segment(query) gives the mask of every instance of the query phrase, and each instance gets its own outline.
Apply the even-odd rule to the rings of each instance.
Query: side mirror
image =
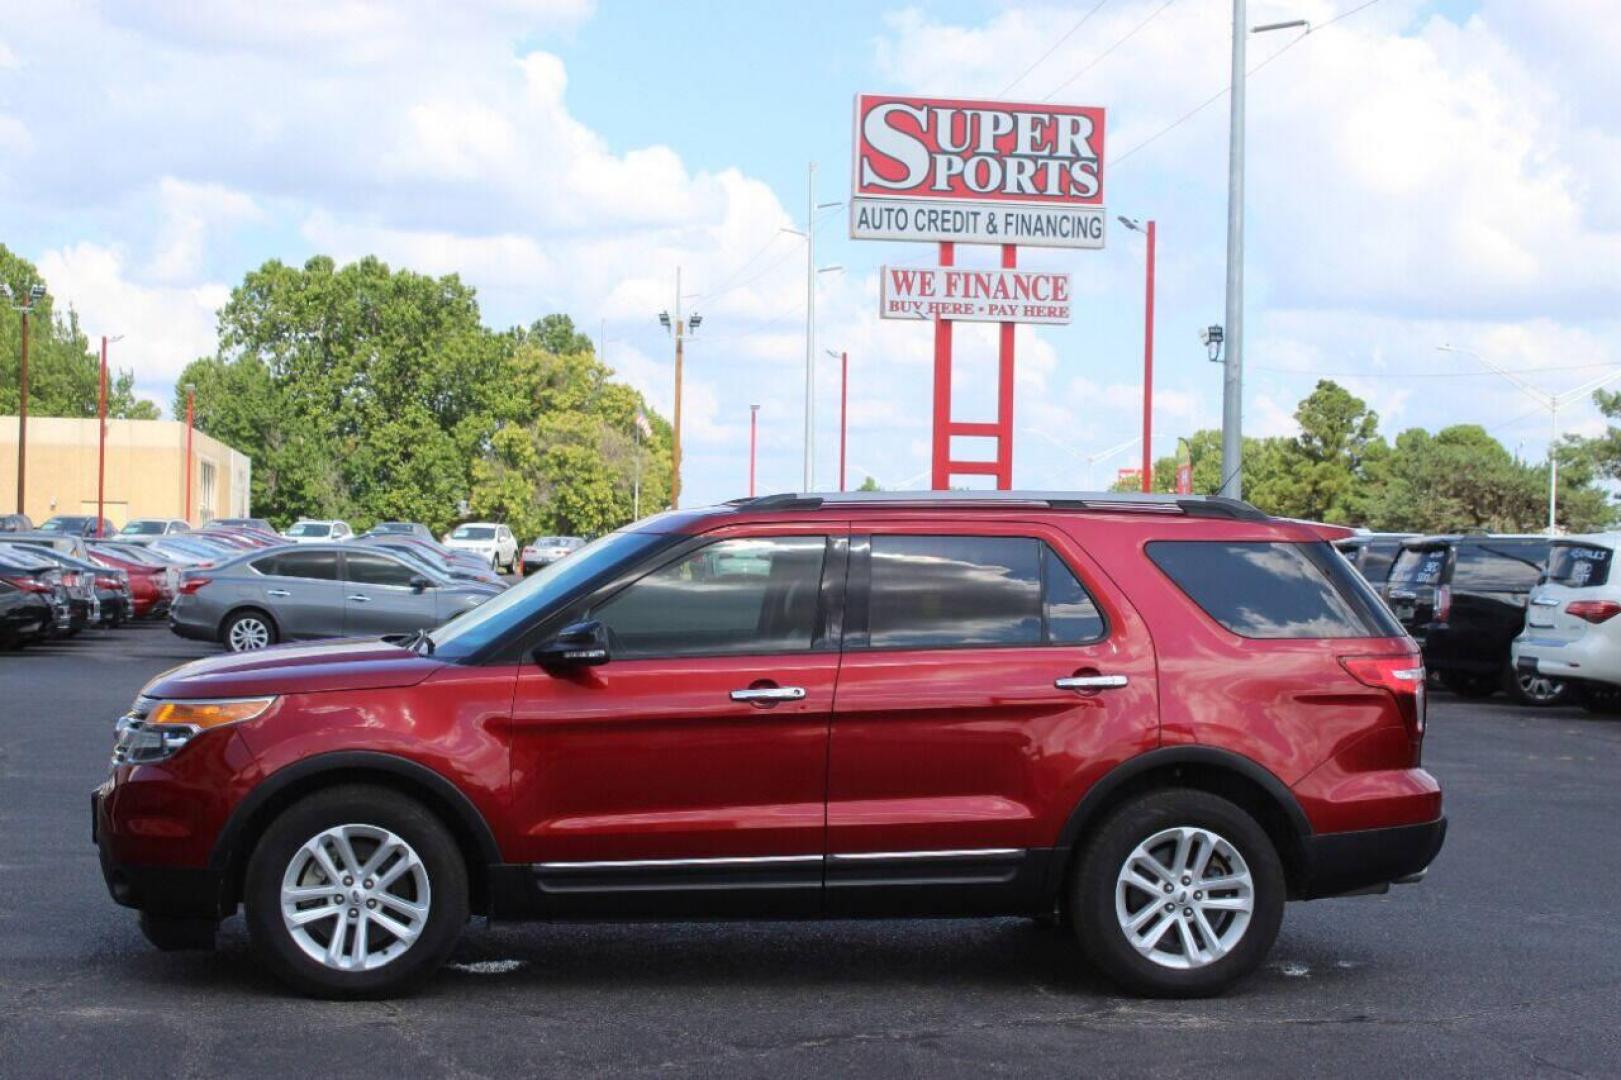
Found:
[[[413,578],[410,584],[413,592],[419,594],[434,585],[431,580],[422,576],[418,576]]]
[[[535,648],[532,655],[540,666],[550,668],[601,665],[610,660],[606,628],[598,621],[593,620],[573,624],[564,628],[553,638]]]

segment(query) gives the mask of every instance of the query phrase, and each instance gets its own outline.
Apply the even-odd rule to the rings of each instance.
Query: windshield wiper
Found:
[[[426,629],[420,629],[399,643],[401,647],[414,652],[419,652],[419,647],[426,646],[420,650],[420,654],[430,656],[434,653],[435,645],[433,640]]]

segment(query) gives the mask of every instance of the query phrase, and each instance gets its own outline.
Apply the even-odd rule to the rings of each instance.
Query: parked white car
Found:
[[[189,523],[180,519],[154,518],[138,518],[128,521],[116,534],[117,540],[141,544],[146,544],[162,536],[186,533],[190,531]]]
[[[340,520],[326,520],[300,519],[283,532],[283,536],[295,544],[336,542],[350,540],[354,534],[348,523]]]
[[[1512,645],[1514,669],[1572,681],[1583,705],[1593,712],[1621,712],[1621,617],[1621,583],[1612,576],[1615,553],[1621,546],[1621,532],[1564,537],[1552,542],[1546,570],[1528,596],[1525,626]]]
[[[584,538],[573,536],[547,536],[538,538],[523,547],[521,557],[522,572],[526,575],[536,570],[566,557],[585,545]]]
[[[470,522],[458,526],[443,538],[444,545],[454,550],[468,551],[477,555],[497,571],[511,573],[518,558],[518,544],[510,528],[503,524],[491,522]]]

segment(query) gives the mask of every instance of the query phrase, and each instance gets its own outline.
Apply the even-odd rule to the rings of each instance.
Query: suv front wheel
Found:
[[[243,896],[249,934],[274,973],[301,992],[321,997],[380,997],[407,992],[434,972],[450,954],[469,915],[467,871],[454,839],[436,816],[412,799],[386,788],[352,785],[320,791],[294,804],[270,825],[256,847],[247,868]]]
[[[1197,997],[1219,993],[1261,964],[1279,931],[1286,891],[1282,865],[1268,835],[1248,813],[1225,799],[1197,790],[1175,789],[1149,793],[1121,806],[1106,819],[1083,848],[1071,884],[1071,909],[1081,948],[1096,967],[1122,987],[1148,996]]]

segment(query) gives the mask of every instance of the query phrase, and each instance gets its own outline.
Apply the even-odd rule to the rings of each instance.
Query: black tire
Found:
[[[437,816],[415,800],[390,789],[366,785],[347,785],[316,792],[283,811],[270,825],[257,844],[248,865],[242,893],[249,935],[272,973],[300,992],[322,998],[375,998],[399,996],[411,992],[440,967],[455,946],[469,915],[468,871],[454,838]],[[282,880],[295,856],[306,843],[331,827],[357,824],[382,828],[402,839],[414,849],[426,873],[431,901],[418,937],[397,956],[372,970],[339,971],[306,955],[283,920],[281,905]]]
[[[220,641],[230,652],[243,652],[275,645],[279,640],[279,631],[274,619],[268,613],[256,608],[245,608],[232,612],[220,626]],[[244,647],[235,644],[239,633],[246,637],[246,630],[249,625],[263,628],[263,644]]]
[[[1496,693],[1500,687],[1499,680],[1490,675],[1465,671],[1447,670],[1441,672],[1439,677],[1443,686],[1457,696],[1474,699],[1484,699]]]
[[[1571,684],[1567,681],[1528,673],[1522,675],[1510,667],[1505,669],[1503,676],[1503,686],[1509,697],[1518,704],[1533,707],[1550,707],[1568,703],[1572,699]]]
[[[1581,683],[1576,690],[1577,699],[1584,710],[1594,714],[1610,716],[1621,715],[1621,686],[1597,683]]]
[[[1129,992],[1151,997],[1190,998],[1217,995],[1260,965],[1277,937],[1286,896],[1286,882],[1281,862],[1267,833],[1247,812],[1225,799],[1192,789],[1169,789],[1147,793],[1115,809],[1080,848],[1070,883],[1070,912],[1083,953],[1103,974]],[[1225,955],[1197,968],[1179,969],[1160,965],[1137,951],[1129,942],[1116,913],[1116,890],[1119,874],[1136,847],[1162,831],[1182,827],[1209,830],[1229,842],[1248,867],[1254,888],[1250,922]]]
[[[140,929],[148,941],[160,951],[213,950],[215,943],[218,920],[210,918],[195,918],[154,915],[143,911],[139,918]]]

